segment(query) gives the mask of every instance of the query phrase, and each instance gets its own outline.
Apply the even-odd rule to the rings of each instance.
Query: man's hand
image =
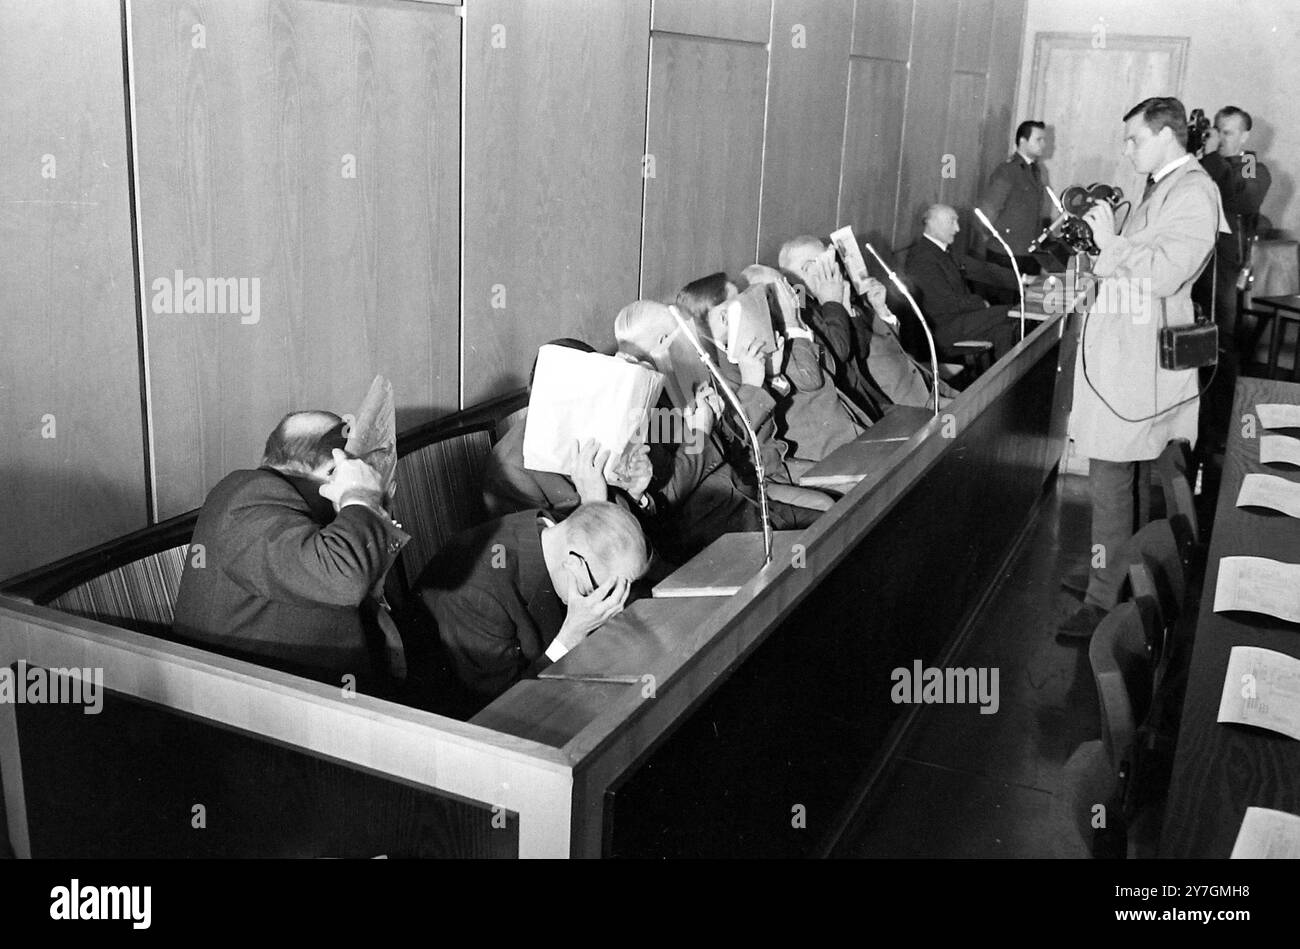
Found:
[[[1107,201],[1098,201],[1083,215],[1083,220],[1090,225],[1096,245],[1103,252],[1115,239],[1116,235],[1113,209]]]
[[[617,466],[612,473],[611,485],[623,489],[638,503],[648,487],[653,475],[653,467],[649,457],[649,447],[643,443],[630,446],[621,468]]]
[[[886,306],[887,290],[884,284],[875,278],[869,277],[867,281],[867,287],[866,291],[867,301],[874,311],[881,313]]]
[[[579,443],[574,468],[571,475],[581,503],[608,500],[608,486],[603,472],[610,455],[609,449],[602,451],[596,439],[589,439],[584,443]]]
[[[737,361],[740,371],[742,384],[758,387],[762,385],[766,376],[764,361],[766,354],[765,347],[762,340],[754,338],[750,342],[745,352],[740,354]]]
[[[630,591],[631,582],[624,577],[612,577],[587,595],[582,595],[573,574],[568,574],[569,585],[566,617],[556,638],[561,641],[566,650],[571,649],[615,615],[622,611]]]
[[[683,409],[683,421],[692,432],[699,432],[708,437],[716,420],[722,414],[723,405],[721,398],[711,386],[704,386],[698,391],[692,404]]]
[[[325,482],[319,486],[319,493],[333,503],[336,511],[340,509],[344,501],[354,500],[381,511],[384,499],[384,489],[382,476],[377,470],[363,460],[349,457],[343,450],[333,449],[333,466]]]
[[[1221,141],[1217,128],[1212,126],[1204,136],[1201,156],[1209,155],[1218,151]]]
[[[837,262],[833,260],[819,259],[811,263],[803,275],[809,288],[819,303],[839,302],[843,300],[846,289],[846,283],[839,269]]]

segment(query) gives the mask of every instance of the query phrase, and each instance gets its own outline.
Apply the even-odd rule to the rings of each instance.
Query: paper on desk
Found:
[[[1300,404],[1272,403],[1261,403],[1256,406],[1257,413],[1261,426],[1266,429],[1289,428],[1300,428]]]
[[[1293,437],[1280,435],[1261,435],[1260,440],[1260,462],[1265,463],[1285,463],[1300,467],[1300,440]]]
[[[1229,859],[1300,859],[1300,816],[1273,809],[1253,806],[1247,808]]]
[[[1283,477],[1258,473],[1249,473],[1244,477],[1236,503],[1237,507],[1264,507],[1279,511],[1295,518],[1300,518],[1300,483],[1293,482]]]
[[[1217,720],[1221,723],[1243,724],[1271,730],[1300,741],[1300,660],[1279,652],[1258,647],[1234,646],[1231,650]]]
[[[1246,556],[1221,557],[1214,606],[1214,612],[1242,610],[1266,614],[1300,624],[1300,566],[1260,557]]]

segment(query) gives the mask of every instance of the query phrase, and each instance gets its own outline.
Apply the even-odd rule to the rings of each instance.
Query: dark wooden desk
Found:
[[[1267,365],[1269,378],[1277,378],[1280,349],[1285,339],[1288,323],[1295,323],[1300,327],[1300,295],[1288,295],[1287,296],[1253,297],[1251,305],[1252,309],[1266,309],[1272,311]],[[1300,380],[1300,359],[1293,358],[1292,371],[1292,380]],[[1296,349],[1300,350],[1300,331],[1298,332]]]
[[[1300,482],[1300,474],[1286,466],[1260,464],[1258,436],[1267,432],[1256,424],[1253,438],[1242,438],[1243,415],[1254,416],[1257,403],[1300,403],[1300,385],[1245,377],[1238,382],[1231,430],[1211,543],[1159,855],[1177,858],[1228,858],[1247,807],[1254,805],[1300,814],[1300,742],[1269,731],[1215,722],[1230,651],[1236,645],[1257,646],[1300,657],[1300,627],[1262,614],[1239,612],[1220,614],[1213,610],[1220,559],[1225,556],[1254,555],[1289,562],[1300,560],[1300,521],[1272,512],[1235,507],[1244,475],[1258,471]]]

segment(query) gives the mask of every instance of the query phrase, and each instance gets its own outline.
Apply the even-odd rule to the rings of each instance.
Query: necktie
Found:
[[[1155,188],[1157,183],[1154,175],[1149,175],[1143,193],[1142,201],[1145,202]]]

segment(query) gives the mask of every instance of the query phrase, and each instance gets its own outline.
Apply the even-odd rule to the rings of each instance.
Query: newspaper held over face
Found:
[[[391,486],[397,458],[396,453],[395,410],[392,384],[383,375],[376,375],[360,407],[354,416],[344,416],[349,425],[345,450],[351,456],[363,459],[380,473],[386,490]]]

